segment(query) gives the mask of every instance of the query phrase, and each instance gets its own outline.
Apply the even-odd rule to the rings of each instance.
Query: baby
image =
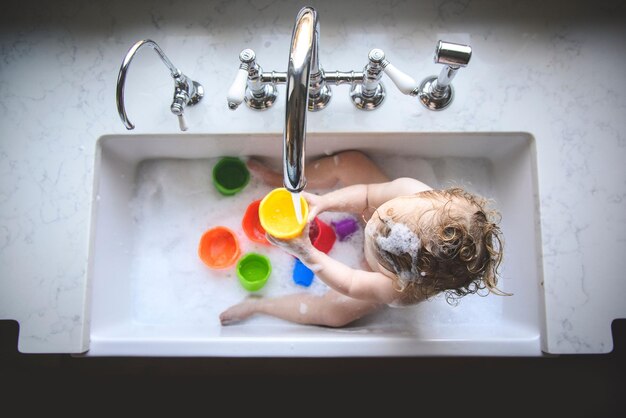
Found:
[[[250,298],[229,308],[220,315],[222,326],[243,320],[255,314],[265,314],[302,324],[342,327],[385,306],[409,306],[443,292],[450,303],[463,296],[484,289],[495,294],[507,295],[497,289],[497,270],[502,257],[501,233],[493,218],[497,213],[486,209],[486,201],[459,188],[434,190],[420,181],[410,178],[399,178],[391,182],[365,154],[355,151],[346,151],[306,165],[308,187],[315,189],[331,188],[339,184],[344,187],[322,195],[302,193],[309,205],[309,221],[324,211],[348,212],[361,215],[369,212],[364,235],[364,254],[368,271],[351,268],[316,249],[311,243],[307,226],[300,236],[289,240],[283,240],[267,235],[268,240],[298,258],[331,288],[324,294],[301,293],[274,298]],[[282,187],[282,175],[251,159],[247,166],[268,184],[275,187]]]

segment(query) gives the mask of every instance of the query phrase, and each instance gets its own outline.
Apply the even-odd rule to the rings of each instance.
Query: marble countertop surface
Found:
[[[431,59],[437,39],[472,45],[473,57],[469,67],[461,70],[454,82],[457,96],[449,110],[430,113],[412,98],[399,93],[388,80],[386,104],[372,113],[355,110],[348,98],[348,87],[337,87],[330,108],[308,116],[308,132],[392,132],[524,131],[536,137],[546,309],[545,349],[552,353],[603,353],[612,351],[611,320],[626,317],[626,79],[626,8],[617,1],[572,2],[548,1],[445,0],[424,2],[367,0],[358,2],[309,1],[319,11],[321,31],[320,61],[327,70],[362,70],[370,48],[383,48],[389,61],[418,80],[441,70]],[[104,134],[126,133],[115,107],[115,86],[121,59],[135,40],[153,38],[184,73],[202,82],[208,93],[200,104],[186,111],[189,133],[283,132],[284,98],[267,112],[255,112],[243,106],[234,113],[227,108],[225,96],[237,69],[239,51],[247,46],[255,50],[263,70],[285,71],[292,26],[301,4],[287,0],[207,1],[101,1],[9,2],[0,4],[0,318],[19,321],[19,351],[81,353],[88,349],[87,265],[95,147],[97,139]],[[164,66],[150,50],[137,55],[127,81],[128,114],[137,127],[133,133],[178,133],[178,123],[169,110],[173,85]]]

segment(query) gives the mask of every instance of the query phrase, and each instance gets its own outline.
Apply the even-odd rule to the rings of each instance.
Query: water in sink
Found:
[[[196,324],[211,328],[219,327],[218,314],[231,305],[250,295],[238,282],[234,266],[225,270],[211,270],[198,259],[197,248],[200,237],[205,230],[220,225],[228,227],[237,233],[242,254],[252,251],[267,255],[272,263],[272,275],[264,288],[255,293],[264,297],[278,296],[298,292],[324,293],[328,287],[316,278],[308,288],[296,285],[291,278],[295,259],[276,247],[251,242],[245,235],[241,227],[241,219],[249,203],[262,197],[272,189],[254,177],[243,191],[234,196],[221,196],[210,182],[211,171],[218,158],[208,159],[157,159],[145,160],[139,165],[135,190],[130,206],[135,228],[130,270],[132,312],[134,321],[145,324]],[[406,176],[415,177],[434,187],[458,185],[487,197],[491,196],[490,163],[487,159],[442,158],[429,160],[394,156],[373,157],[391,178]],[[409,330],[420,324],[435,321],[441,323],[484,323],[497,316],[502,304],[499,296],[493,295],[487,298],[469,294],[458,306],[449,306],[441,296],[415,307],[400,309],[387,309],[356,323],[366,329],[371,321]],[[363,232],[361,228],[346,242],[337,241],[329,255],[354,268],[363,268]],[[329,223],[352,214],[327,212],[320,215],[321,220]],[[252,324],[269,324],[280,320],[260,316],[247,321]]]

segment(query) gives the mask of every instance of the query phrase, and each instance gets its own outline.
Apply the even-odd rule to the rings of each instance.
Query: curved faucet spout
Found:
[[[316,11],[312,8],[304,7],[298,14],[293,31],[287,73],[287,87],[286,110],[283,155],[283,179],[285,188],[296,193],[304,189],[306,182],[304,174],[306,133],[306,115],[309,98],[309,88],[312,75],[315,76],[321,73],[319,64],[318,55],[319,25]]]
[[[183,131],[187,129],[183,115],[185,106],[196,104],[204,96],[204,91],[201,84],[192,80],[186,76],[176,67],[173,64],[158,45],[153,41],[149,39],[145,39],[135,43],[129,50],[124,58],[118,74],[116,93],[116,98],[118,113],[125,127],[130,130],[135,128],[133,123],[128,118],[125,107],[124,93],[126,77],[130,64],[136,54],[142,47],[147,46],[151,47],[158,55],[169,70],[172,77],[175,83],[175,89],[173,102],[170,108],[171,112],[179,118],[180,127]]]

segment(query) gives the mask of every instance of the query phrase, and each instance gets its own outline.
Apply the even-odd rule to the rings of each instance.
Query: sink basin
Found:
[[[502,216],[505,254],[498,288],[513,293],[513,297],[468,295],[453,307],[440,296],[411,308],[388,308],[342,329],[296,325],[274,318],[258,316],[236,325],[221,327],[217,316],[221,310],[247,296],[233,270],[209,271],[197,257],[198,240],[205,230],[224,221],[237,233],[244,251],[265,251],[276,263],[288,263],[291,259],[279,249],[248,241],[238,225],[223,218],[219,211],[243,214],[245,200],[218,195],[211,183],[210,170],[220,156],[262,157],[279,168],[283,137],[275,134],[181,135],[114,135],[99,137],[96,156],[89,278],[91,296],[89,356],[133,355],[154,356],[240,356],[244,357],[477,355],[502,356],[540,356],[544,317],[541,258],[534,138],[527,133],[340,133],[308,134],[307,159],[349,149],[360,149],[376,160],[391,177],[414,176],[436,187],[459,185],[493,199]],[[263,291],[267,295],[304,290],[293,284],[287,268],[277,267]],[[252,179],[248,187],[251,195],[262,196],[267,187]],[[347,242],[336,257],[350,257],[359,252]],[[322,291],[325,286],[318,281],[305,291]]]

